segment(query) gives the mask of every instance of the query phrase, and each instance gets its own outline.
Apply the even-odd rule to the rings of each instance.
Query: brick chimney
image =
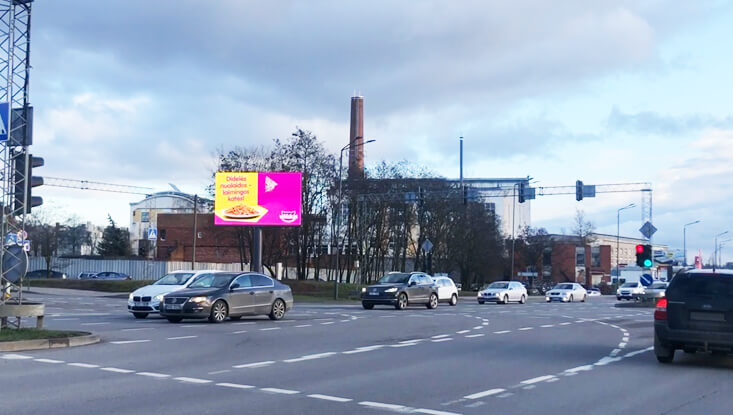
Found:
[[[355,96],[351,98],[350,138],[350,142],[348,170],[348,179],[364,179],[364,154],[363,143],[364,139],[363,135],[363,107],[364,99],[360,96]]]

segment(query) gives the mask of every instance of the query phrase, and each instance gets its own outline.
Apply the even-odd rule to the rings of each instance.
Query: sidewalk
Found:
[[[28,294],[53,295],[64,296],[91,297],[115,297],[120,298],[120,296],[127,297],[127,293],[117,292],[104,292],[84,290],[57,288],[34,287],[23,287],[23,295]]]

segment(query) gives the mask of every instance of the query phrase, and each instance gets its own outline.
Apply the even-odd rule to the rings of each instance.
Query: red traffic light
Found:
[[[636,253],[641,254],[644,252],[644,245],[636,245]]]

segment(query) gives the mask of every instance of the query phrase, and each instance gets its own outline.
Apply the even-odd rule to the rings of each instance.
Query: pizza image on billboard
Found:
[[[266,226],[299,226],[301,222],[301,173],[297,172],[217,172],[215,180],[215,225]]]

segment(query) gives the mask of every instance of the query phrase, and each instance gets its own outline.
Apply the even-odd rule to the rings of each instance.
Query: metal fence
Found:
[[[64,258],[52,257],[50,269],[65,273],[69,279],[78,278],[79,273],[118,272],[126,274],[135,280],[152,280],[157,279],[169,272],[179,270],[191,270],[191,262],[169,261],[139,260],[121,259],[116,260],[102,259]],[[202,270],[207,269],[227,271],[241,271],[241,265],[237,263],[229,264],[196,262],[196,270]],[[30,257],[28,270],[45,270],[47,266],[45,258],[39,257]],[[249,271],[249,265],[245,264],[244,271]]]

